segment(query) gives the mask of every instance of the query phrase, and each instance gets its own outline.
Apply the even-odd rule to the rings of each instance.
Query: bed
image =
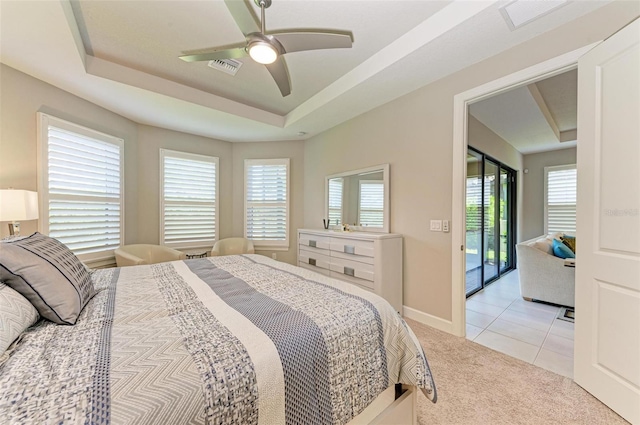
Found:
[[[378,422],[402,403],[409,421],[415,421],[415,393],[436,402],[436,390],[425,355],[413,332],[385,300],[354,286],[261,256],[248,254],[99,270],[91,273],[93,293],[71,326],[42,319],[22,333],[0,358],[0,416],[2,423],[229,424],[337,424]],[[16,277],[19,273],[2,268],[5,277]],[[0,264],[7,256],[0,249]]]

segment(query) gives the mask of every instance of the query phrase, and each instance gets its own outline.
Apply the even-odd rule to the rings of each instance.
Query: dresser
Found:
[[[345,232],[326,230],[298,229],[298,266],[354,284],[361,288],[375,293],[386,299],[398,312],[402,312],[403,296],[402,261],[402,235],[383,233]]]

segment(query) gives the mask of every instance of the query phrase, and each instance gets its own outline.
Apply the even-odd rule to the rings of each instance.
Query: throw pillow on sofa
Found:
[[[575,255],[576,251],[576,240],[575,236],[570,236],[566,235],[562,237],[561,236],[561,240]]]
[[[575,258],[575,254],[571,251],[571,249],[562,242],[554,239],[553,242],[553,254],[557,257],[564,259],[569,258]]]

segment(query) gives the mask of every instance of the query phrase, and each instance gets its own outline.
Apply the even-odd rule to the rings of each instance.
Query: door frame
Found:
[[[595,42],[564,54],[542,62],[460,93],[454,96],[452,180],[452,224],[451,228],[452,240],[452,311],[451,330],[454,335],[464,337],[466,333],[466,307],[465,269],[466,265],[465,248],[466,203],[466,155],[468,146],[467,117],[469,105],[516,88],[577,68],[577,62],[580,57],[602,41]]]

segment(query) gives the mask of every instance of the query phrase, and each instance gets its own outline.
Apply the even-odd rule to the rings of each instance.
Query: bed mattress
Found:
[[[150,265],[100,270],[91,274],[99,293],[87,304],[75,326],[57,325],[43,320],[23,334],[0,361],[0,416],[2,423],[31,424],[57,423],[214,424],[346,424],[388,387],[398,382],[418,387],[433,402],[437,395],[426,358],[414,334],[386,300],[357,287],[255,254],[197,259]]]

